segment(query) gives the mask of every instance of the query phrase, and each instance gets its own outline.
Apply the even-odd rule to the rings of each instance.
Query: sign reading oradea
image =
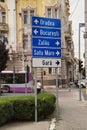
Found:
[[[33,67],[61,67],[61,62],[60,58],[62,57],[61,46],[61,20],[59,19],[46,18],[33,16],[32,19],[32,62]]]
[[[43,27],[57,28],[61,28],[61,20],[59,19],[48,18],[42,17],[33,16],[32,19],[32,26]]]

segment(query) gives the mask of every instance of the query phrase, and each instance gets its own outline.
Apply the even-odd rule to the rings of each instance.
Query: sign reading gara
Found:
[[[61,63],[60,58],[61,60],[62,55],[61,48],[61,20],[59,19],[46,18],[34,16],[32,18],[32,62],[33,67],[60,67]]]

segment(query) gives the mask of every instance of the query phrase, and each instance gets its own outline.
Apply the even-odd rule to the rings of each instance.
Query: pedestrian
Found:
[[[71,80],[69,83],[69,91],[70,93],[73,85],[73,82]]]
[[[41,92],[41,84],[40,80],[37,80],[37,94]]]

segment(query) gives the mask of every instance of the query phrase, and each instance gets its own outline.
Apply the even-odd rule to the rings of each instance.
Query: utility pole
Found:
[[[21,36],[22,48],[22,71],[25,71],[25,65],[24,58],[25,60],[24,53],[24,28],[22,27],[21,30],[20,28],[21,32]],[[21,13],[19,13],[19,15],[23,23],[23,18],[23,17]],[[22,26],[24,25],[22,23]]]
[[[85,26],[85,23],[79,23],[79,61],[81,58],[81,45],[80,40],[81,36],[80,32],[81,28]],[[79,71],[79,78],[80,82],[79,91],[79,100],[81,101],[82,100],[81,95],[81,73]],[[79,63],[79,65],[80,65],[80,64]],[[78,68],[78,70],[79,70],[79,69]]]
[[[14,60],[15,56],[14,58],[15,54],[15,53],[12,49],[13,61],[13,78],[14,90],[14,94],[15,92],[15,58]]]
[[[24,56],[24,27],[22,30],[22,70],[25,71],[25,64],[24,59],[25,61]]]
[[[87,0],[85,0],[85,32],[84,36],[85,40],[85,68],[86,80],[87,78]]]

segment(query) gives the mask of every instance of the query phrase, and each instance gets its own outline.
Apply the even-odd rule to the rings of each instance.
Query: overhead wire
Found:
[[[72,17],[77,8],[79,4],[80,0],[78,0],[75,7],[72,12],[70,16],[71,17]]]
[[[70,15],[70,19],[72,17],[77,8],[79,4],[80,0],[78,0],[75,7]],[[62,27],[66,25],[68,23],[64,23],[66,24],[62,25]]]

